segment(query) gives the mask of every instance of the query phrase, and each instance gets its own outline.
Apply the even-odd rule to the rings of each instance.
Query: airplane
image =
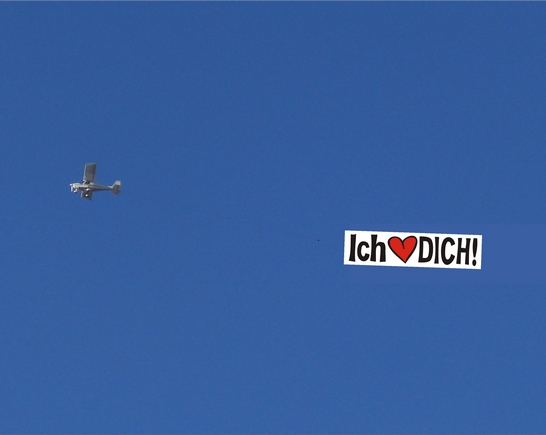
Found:
[[[96,171],[96,163],[89,163],[85,165],[83,179],[83,183],[70,183],[71,192],[76,193],[81,190],[81,197],[88,200],[92,199],[93,192],[98,191],[110,190],[116,195],[120,193],[121,189],[121,181],[117,181],[111,186],[107,186],[94,183]]]

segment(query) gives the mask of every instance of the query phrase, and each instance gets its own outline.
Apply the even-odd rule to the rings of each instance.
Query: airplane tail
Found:
[[[112,186],[111,185],[112,189],[113,194],[117,195],[118,194],[121,192],[121,181],[116,181]]]

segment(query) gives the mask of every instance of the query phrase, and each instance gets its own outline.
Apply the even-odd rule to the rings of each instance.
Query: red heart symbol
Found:
[[[388,242],[390,248],[405,264],[407,261],[414,251],[416,247],[417,241],[416,237],[412,236],[409,236],[402,241],[399,237],[391,237]]]

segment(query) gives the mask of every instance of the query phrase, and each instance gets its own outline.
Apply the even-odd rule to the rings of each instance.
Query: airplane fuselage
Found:
[[[92,191],[90,192],[96,191],[113,190],[113,186],[108,186],[102,185],[92,182],[90,183],[71,183],[70,185],[72,192],[76,193],[79,191]]]

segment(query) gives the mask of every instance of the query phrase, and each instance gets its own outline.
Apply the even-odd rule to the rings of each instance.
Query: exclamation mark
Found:
[[[477,238],[474,238],[473,241],[473,252],[474,260],[472,261],[472,265],[475,266],[476,266],[477,263],[475,258],[477,254],[478,241]]]

